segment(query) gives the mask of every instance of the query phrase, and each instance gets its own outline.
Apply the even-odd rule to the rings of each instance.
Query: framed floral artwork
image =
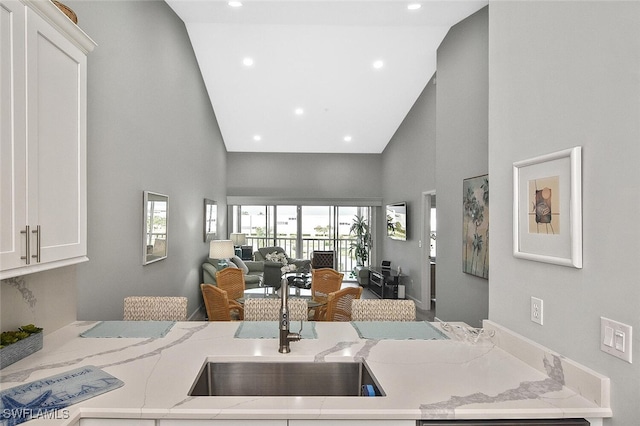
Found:
[[[577,268],[582,268],[582,220],[581,181],[581,146],[568,149],[513,163],[513,186],[514,194],[513,217],[513,252],[515,257]]]
[[[483,278],[488,279],[489,273],[489,185],[488,174],[471,178],[464,179],[463,184],[463,265],[462,263],[463,272]]]

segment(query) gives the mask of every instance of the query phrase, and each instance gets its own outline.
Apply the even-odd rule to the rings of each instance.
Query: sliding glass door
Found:
[[[292,258],[300,258],[298,248],[299,247],[298,240],[299,231],[298,226],[299,221],[298,216],[297,206],[283,205],[273,207],[275,211],[275,218],[274,233],[276,237],[273,244],[268,244],[282,247]]]
[[[301,217],[303,244],[303,258],[310,259],[312,258],[313,251],[330,251],[334,250],[334,208],[331,206],[301,206]]]
[[[334,251],[334,262],[336,269],[345,274],[345,279],[349,278],[349,274],[356,264],[355,259],[349,248],[354,240],[349,231],[356,215],[362,215],[371,223],[372,208],[368,207],[342,206],[295,206],[291,205],[259,206],[243,206],[233,206],[234,210],[232,228],[234,232],[241,232],[247,234],[247,244],[253,246],[254,251],[261,247],[276,246],[283,247],[290,256],[296,258],[311,259],[314,251]]]
[[[242,232],[254,240],[254,248],[258,248],[273,244],[266,244],[267,241],[272,240],[274,235],[273,216],[274,206],[236,206],[234,209],[233,222],[234,220],[233,229],[237,232]]]

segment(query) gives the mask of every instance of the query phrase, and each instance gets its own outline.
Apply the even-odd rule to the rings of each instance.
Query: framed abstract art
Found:
[[[577,268],[582,268],[582,215],[581,184],[581,146],[568,149],[513,163],[513,188],[514,192],[513,221],[513,253],[515,257]]]

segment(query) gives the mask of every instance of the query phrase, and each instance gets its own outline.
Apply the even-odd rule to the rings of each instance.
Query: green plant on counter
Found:
[[[36,326],[32,324],[28,324],[19,328],[18,331],[12,331],[2,332],[0,335],[0,349],[4,347],[17,342],[28,337],[33,334],[40,333],[43,329]]]

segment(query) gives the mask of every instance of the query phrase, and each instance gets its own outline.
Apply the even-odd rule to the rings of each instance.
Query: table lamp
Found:
[[[209,257],[214,259],[218,259],[218,269],[222,269],[228,266],[227,260],[235,255],[234,246],[232,240],[211,240],[210,243],[210,248]]]

